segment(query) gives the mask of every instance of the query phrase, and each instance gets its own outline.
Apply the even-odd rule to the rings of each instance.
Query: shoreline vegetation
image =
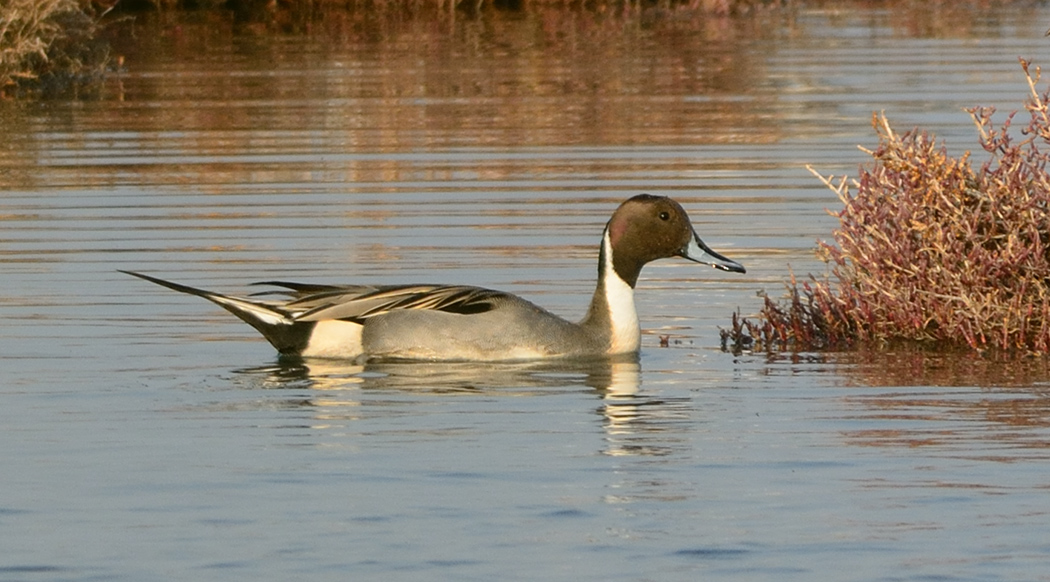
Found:
[[[968,110],[977,128],[979,144],[991,157],[975,169],[968,153],[953,159],[935,137],[919,130],[895,133],[885,115],[872,116],[879,143],[875,150],[860,148],[873,158],[872,167],[862,168],[856,180],[826,178],[810,170],[841,199],[844,208],[834,214],[841,224],[832,234],[834,242],[820,242],[818,250],[831,269],[829,274],[799,282],[792,276],[784,299],[777,301],[767,295],[756,321],[733,314],[730,328],[722,330],[723,348],[736,352],[745,350],[802,352],[905,344],[943,349],[969,348],[978,352],[1043,353],[1050,351],[1050,156],[1050,88],[1039,91],[1040,69],[1020,60],[1030,91],[1023,108],[1029,120],[1018,132],[1014,125],[1016,111],[999,124],[992,123],[993,107],[976,107]]]
[[[6,97],[28,93],[64,94],[100,84],[108,61],[108,44],[98,36],[100,30],[99,15],[91,4],[74,0],[1,0],[0,5],[0,96]]]

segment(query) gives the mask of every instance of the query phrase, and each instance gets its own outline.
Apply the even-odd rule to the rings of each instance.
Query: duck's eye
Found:
[[[670,216],[669,212],[664,211],[659,214],[659,218],[663,221],[665,221],[669,220]]]

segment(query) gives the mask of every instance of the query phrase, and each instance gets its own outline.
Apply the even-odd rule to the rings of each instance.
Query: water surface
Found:
[[[1016,110],[1028,91],[1016,59],[1047,54],[1045,6],[994,10],[776,10],[737,20],[655,12],[642,17],[544,11],[331,18],[305,32],[275,32],[203,12],[173,24],[141,17],[115,47],[128,64],[94,102],[1,103],[0,152],[0,399],[0,548],[0,578],[22,580],[148,579],[759,580],[1046,580],[1050,553],[1047,513],[1050,375],[1042,358],[1007,363],[968,355],[912,352],[734,356],[719,350],[718,331],[734,309],[757,310],[756,291],[778,292],[788,273],[822,272],[813,241],[830,236],[837,199],[804,169],[853,174],[874,142],[870,114],[883,110],[901,130],[917,125],[938,133],[955,154],[978,147],[964,106],[992,105]],[[583,314],[593,288],[600,230],[620,200],[643,191],[680,199],[708,244],[749,267],[741,276],[669,259],[646,267],[637,291],[644,345],[639,363],[504,365],[282,362],[253,331],[213,306],[122,275],[116,269],[134,269],[226,292],[245,292],[252,281],[280,278],[314,282],[478,284],[519,293],[573,320]]]

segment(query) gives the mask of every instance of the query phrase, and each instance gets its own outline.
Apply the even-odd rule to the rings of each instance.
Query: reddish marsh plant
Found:
[[[832,268],[829,275],[799,283],[792,278],[786,303],[767,298],[757,322],[734,316],[732,329],[723,331],[723,343],[739,348],[808,350],[867,342],[917,341],[967,345],[972,348],[1050,352],[1050,176],[1046,173],[1050,154],[1050,89],[1038,92],[1040,71],[1021,61],[1031,91],[1024,108],[1031,118],[1017,139],[1011,130],[1016,111],[997,127],[992,121],[993,108],[981,107],[969,110],[978,130],[980,144],[991,158],[975,170],[968,153],[956,160],[926,132],[895,133],[884,116],[872,117],[880,145],[869,153],[875,161],[871,169],[862,169],[857,180],[819,178],[839,196],[844,206],[837,214],[841,225],[833,233],[834,243],[820,242],[819,249]]]

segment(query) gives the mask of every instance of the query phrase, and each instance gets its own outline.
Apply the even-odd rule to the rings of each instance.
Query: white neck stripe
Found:
[[[640,343],[640,333],[639,322],[634,302],[634,289],[625,282],[615,270],[613,264],[613,251],[609,235],[607,231],[602,241],[604,261],[602,272],[604,294],[608,309],[611,328],[611,339],[609,352],[613,354],[633,352],[638,350]]]

